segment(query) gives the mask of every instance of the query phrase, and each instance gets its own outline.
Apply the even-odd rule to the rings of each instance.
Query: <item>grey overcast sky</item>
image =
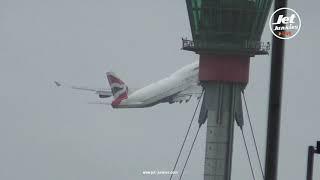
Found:
[[[162,78],[189,63],[198,60],[198,56],[190,52],[181,51],[181,37],[191,37],[187,13],[184,0],[164,0],[160,1],[140,0],[103,0],[54,0],[0,0],[0,7],[0,180],[18,180],[22,179],[35,180],[100,180],[111,179],[154,180],[167,179],[167,176],[152,176],[142,175],[143,170],[171,170],[184,134],[196,103],[196,99],[187,104],[162,104],[151,108],[143,109],[116,110],[102,105],[88,105],[87,101],[96,101],[97,97],[91,94],[56,88],[52,81],[59,80],[71,83],[93,87],[107,87],[105,71],[114,70],[130,87],[137,88]],[[302,20],[302,28],[299,34],[293,39],[286,41],[286,47],[280,149],[279,179],[305,179],[307,146],[320,139],[319,94],[320,61],[317,57],[319,50],[319,25],[315,22],[318,15],[319,2],[289,0],[289,6],[298,12]],[[251,60],[250,81],[246,89],[249,106],[255,129],[260,152],[264,160],[265,148],[270,56],[257,56]],[[204,162],[205,128],[202,128],[183,179],[202,179]],[[232,175],[233,179],[252,179],[239,131],[236,127],[235,132]],[[271,37],[268,27],[264,31],[262,41],[269,41]],[[252,153],[256,175],[260,179],[257,159]],[[244,129],[249,140],[250,152],[254,152],[247,125]],[[320,178],[320,166],[316,164],[316,177]],[[319,165],[320,159],[316,158],[315,163]],[[195,124],[192,134],[197,130]],[[180,162],[178,170],[183,167]]]

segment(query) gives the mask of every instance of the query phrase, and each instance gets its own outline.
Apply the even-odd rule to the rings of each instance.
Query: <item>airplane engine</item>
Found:
[[[107,98],[112,96],[112,93],[110,92],[102,91],[98,90],[100,91],[96,91],[96,94],[100,95],[99,96],[99,98]]]
[[[99,98],[107,98],[111,96],[109,95],[107,95],[99,94]]]
[[[169,102],[170,104],[175,102],[179,102],[180,104],[184,102],[187,102],[185,103],[189,102],[190,98],[191,100],[191,95],[181,95],[183,96],[179,96],[172,98]]]

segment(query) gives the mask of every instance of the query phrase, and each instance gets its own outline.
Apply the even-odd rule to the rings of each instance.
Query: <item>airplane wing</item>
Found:
[[[198,100],[201,97],[202,91],[203,88],[199,85],[195,84],[197,85],[193,85],[186,89],[170,97],[168,101],[169,103],[173,103],[177,102],[181,103],[185,101],[186,102],[188,102],[192,97],[196,97]]]
[[[111,90],[106,89],[102,88],[98,89],[85,87],[81,86],[75,86],[66,84],[61,82],[55,81],[54,82],[57,87],[65,87],[78,90],[90,91],[96,93],[94,94],[98,94],[100,98],[107,98],[111,96],[112,96],[112,94]]]

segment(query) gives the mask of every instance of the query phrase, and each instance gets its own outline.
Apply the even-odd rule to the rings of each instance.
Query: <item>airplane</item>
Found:
[[[98,94],[100,98],[107,98],[113,96],[114,99],[111,104],[106,102],[94,103],[92,104],[103,104],[110,105],[114,108],[141,108],[150,107],[156,105],[160,103],[167,103],[171,104],[177,102],[188,102],[194,95],[198,100],[202,94],[202,88],[199,83],[198,75],[199,71],[199,65],[198,61],[181,68],[169,76],[163,79],[142,88],[134,91],[129,90],[128,86],[116,75],[112,72],[106,72],[107,77],[111,90],[103,89],[99,89],[87,88],[83,87],[71,86],[72,89],[77,89],[82,90],[93,91]],[[55,82],[58,87],[63,86],[63,83]]]

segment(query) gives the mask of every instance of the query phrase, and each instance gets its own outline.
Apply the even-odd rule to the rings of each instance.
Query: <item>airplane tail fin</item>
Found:
[[[111,90],[114,98],[114,102],[113,100],[112,105],[119,105],[121,101],[128,98],[128,88],[125,83],[112,72],[108,72],[106,73],[108,81],[110,85]]]

